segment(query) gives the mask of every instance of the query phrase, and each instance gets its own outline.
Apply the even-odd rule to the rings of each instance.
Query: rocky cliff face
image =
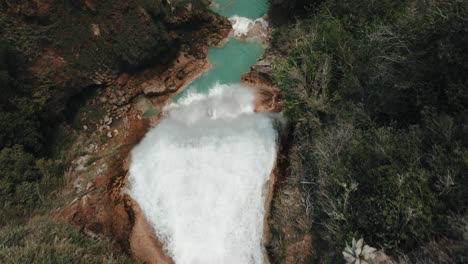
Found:
[[[218,45],[230,32],[231,26],[228,20],[208,10],[204,1],[105,1],[83,0],[58,1],[50,0],[35,0],[31,1],[0,1],[0,44],[5,43],[15,50],[23,70],[20,81],[32,87],[31,98],[42,101],[48,121],[62,122],[62,116],[69,117],[67,127],[69,134],[75,134],[76,138],[69,149],[64,150],[66,158],[72,161],[65,176],[66,184],[63,193],[64,204],[54,213],[54,217],[68,220],[83,228],[90,236],[111,236],[116,248],[128,252],[143,262],[170,261],[165,255],[139,210],[124,190],[128,168],[130,149],[139,142],[149,128],[158,122],[161,109],[177,91],[211,67],[206,59],[209,46]]]
[[[109,113],[100,121],[94,124],[87,124],[86,129],[82,130],[70,153],[77,153],[72,150],[82,150],[79,154],[75,155],[71,166],[66,176],[69,183],[66,191],[71,198],[69,202],[55,212],[54,217],[68,220],[83,228],[89,235],[98,237],[104,235],[112,238],[117,249],[124,250],[143,263],[172,263],[171,259],[166,256],[163,249],[136,203],[125,192],[125,185],[127,181],[130,159],[130,151],[144,136],[149,129],[157,124],[164,113],[160,112],[163,106],[169,101],[176,91],[203,72],[202,64],[207,61],[194,59],[190,60],[179,58],[179,62],[161,74],[152,74],[151,70],[135,76],[122,75],[119,81],[127,92],[137,95],[131,102],[114,110],[115,100],[111,93],[106,89],[87,102],[87,104],[98,104],[105,107]],[[256,110],[262,112],[279,112],[283,108],[279,98],[278,90],[272,87],[269,80],[254,71],[244,76],[244,83],[257,90],[257,99]],[[148,87],[163,87],[171,82],[174,88],[159,92]],[[183,72],[186,78],[177,78],[178,72]],[[155,112],[147,114],[150,107],[156,108]],[[271,185],[276,182],[276,173]],[[195,67],[198,63],[200,67]]]
[[[131,1],[106,1],[84,0],[56,1],[52,0],[37,0],[33,1],[2,1],[0,8],[2,15],[0,19],[0,39],[16,49],[22,59],[22,67],[26,69],[24,79],[34,87],[32,95],[46,101],[46,110],[57,116],[66,109],[67,100],[88,88],[111,85],[125,71],[131,74],[150,68],[165,69],[178,57],[182,50],[186,55],[200,59],[206,56],[206,43],[214,42],[223,36],[215,36],[224,32],[220,29],[228,26],[229,22],[208,10],[203,4],[193,5],[188,1],[150,1],[143,0]]]
[[[81,227],[92,237],[106,236],[112,238],[115,248],[128,252],[141,262],[150,263],[172,263],[163,250],[138,207],[125,192],[131,150],[160,119],[162,107],[184,86],[211,67],[206,59],[209,46],[216,46],[231,32],[231,26],[228,20],[188,1],[110,1],[76,0],[70,1],[37,0],[31,1],[1,2],[0,38],[18,50],[25,73],[23,79],[33,87],[32,97],[44,100],[45,110],[54,121],[60,120],[63,113],[71,115],[78,125],[69,128],[77,137],[72,145],[65,153],[72,162],[66,174],[65,203],[54,213],[54,217],[68,220]],[[283,107],[279,90],[273,87],[270,79],[271,69],[270,64],[271,58],[268,54],[261,62],[253,67],[251,72],[243,76],[244,83],[257,89],[256,112],[280,112]],[[279,161],[272,184],[276,184],[283,162]],[[69,105],[79,99],[84,99],[78,111]],[[81,96],[84,92],[91,96]]]

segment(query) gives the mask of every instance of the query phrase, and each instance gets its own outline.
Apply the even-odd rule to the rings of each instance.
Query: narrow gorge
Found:
[[[260,10],[245,1],[239,1],[233,6],[219,1],[214,8],[223,15],[235,12],[236,17],[232,17],[234,32],[222,46],[210,48],[208,57],[212,68],[182,90],[164,110],[162,121],[148,132],[143,140],[132,152],[127,191],[138,204],[169,257],[177,264],[242,263],[268,263],[264,245],[264,231],[266,198],[271,193],[269,182],[276,159],[277,145],[277,133],[272,114],[255,112],[255,88],[241,84],[241,78],[260,57],[264,49],[259,40],[239,40],[234,38],[247,35],[255,23],[252,19],[265,15],[266,9]],[[266,22],[260,25],[266,30]],[[261,6],[267,8],[266,0]]]

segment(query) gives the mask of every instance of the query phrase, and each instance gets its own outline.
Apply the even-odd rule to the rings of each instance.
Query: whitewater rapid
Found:
[[[266,30],[269,26],[267,21],[263,18],[259,18],[254,20],[248,18],[235,15],[235,16],[230,17],[229,20],[231,23],[233,30],[234,35],[235,37],[239,37],[248,36],[250,32],[255,26],[258,23],[263,30]]]
[[[267,115],[254,112],[254,93],[252,89],[237,85],[216,85],[206,94],[190,93],[184,98],[166,108],[167,116],[147,134],[141,143],[133,150],[130,171],[128,192],[139,205],[158,236],[169,256],[178,264],[256,264],[264,263],[264,248],[262,244],[265,209],[266,183],[270,177],[276,157],[276,146],[277,134],[271,118]]]

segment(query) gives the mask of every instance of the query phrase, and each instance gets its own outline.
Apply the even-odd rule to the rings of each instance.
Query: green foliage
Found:
[[[13,219],[20,220],[29,215],[38,205],[42,205],[47,199],[48,194],[58,186],[63,172],[61,161],[42,160],[41,167],[37,166],[36,161],[44,152],[44,141],[43,120],[41,116],[42,102],[34,100],[31,95],[31,90],[19,77],[24,73],[20,67],[20,63],[16,58],[21,56],[5,41],[0,41],[0,91],[2,95],[0,102],[0,205],[2,212],[0,219],[0,227]]]
[[[141,0],[127,5],[117,4],[112,1],[101,1],[91,15],[89,10],[83,6],[76,7],[67,2],[61,3],[57,6],[53,15],[61,21],[60,25],[55,25],[47,29],[53,43],[58,51],[64,56],[66,60],[72,62],[75,69],[92,73],[96,71],[111,71],[116,72],[124,70],[136,70],[149,63],[158,61],[167,55],[169,50],[174,47],[164,23],[169,11],[167,6],[160,1],[153,1]],[[100,36],[94,36],[92,25],[99,28]]]
[[[158,1],[152,0],[142,0],[142,5],[144,9],[147,13],[151,15],[151,17],[155,20],[161,19],[165,19],[168,15],[168,11],[166,8],[162,8],[163,5],[162,0],[156,0]]]
[[[18,62],[16,59],[19,55],[7,42],[0,40],[0,92],[2,96],[0,100],[0,150],[4,147],[10,147],[17,144],[21,145],[32,151],[39,151],[42,146],[42,134],[40,130],[40,122],[39,111],[42,106],[30,98],[30,90],[28,86],[21,83],[17,77],[20,73]]]
[[[73,129],[56,124],[64,119],[60,110],[72,105],[67,99],[82,93],[84,89],[104,82],[124,71],[137,71],[151,64],[162,65],[176,54],[179,44],[170,33],[168,19],[184,5],[190,2],[194,13],[207,11],[207,1],[177,1],[176,10],[172,10],[168,1],[159,0],[115,1],[85,1],[66,0],[40,4],[45,6],[43,16],[34,14],[35,3],[24,1],[1,1],[0,6],[0,204],[0,228],[0,263],[123,263],[123,258],[112,255],[112,249],[93,242],[74,231],[70,233],[65,227],[40,220],[38,230],[32,230],[35,225],[19,226],[4,226],[10,222],[25,223],[31,215],[48,213],[57,195],[57,187],[62,185],[64,168],[67,161],[63,159],[63,150],[72,142]],[[89,112],[87,117],[90,122],[103,116],[101,108],[87,109],[83,107],[78,110]],[[17,232],[23,234],[11,244],[3,239]],[[74,120],[72,126],[81,129],[80,120]],[[81,241],[75,241],[74,237],[79,237]]]
[[[468,79],[466,74],[468,66],[468,1],[339,1],[329,0],[323,2],[308,18],[298,21],[296,25],[277,28],[274,34],[273,47],[285,56],[276,61],[274,67],[275,82],[285,93],[286,115],[294,121],[289,155],[289,185],[303,188],[306,197],[314,210],[308,213],[319,226],[320,233],[332,251],[338,254],[343,242],[355,237],[364,237],[369,243],[397,251],[414,249],[428,241],[442,237],[464,239],[453,235],[451,217],[467,215],[468,193],[468,162],[467,119]]]
[[[36,152],[40,151],[42,147],[42,133],[40,130],[40,120],[36,109],[35,103],[26,98],[15,100],[15,104],[10,111],[6,110],[0,112],[0,123],[2,124],[0,127],[0,148],[5,147],[10,147],[16,144],[21,145],[30,150]]]
[[[2,216],[0,219],[0,225],[9,220],[10,214],[23,215],[32,209],[38,200],[37,183],[42,176],[39,170],[36,168],[35,163],[34,156],[26,152],[20,147],[20,146],[16,145],[12,148],[5,148],[1,150],[0,155],[0,205],[2,209]]]
[[[44,152],[43,143],[44,133],[42,127],[41,109],[42,103],[32,99],[31,90],[20,78],[23,73],[17,58],[21,56],[5,41],[0,41],[0,91],[2,95],[0,102],[0,207],[2,211],[0,218],[0,227],[13,219],[19,220],[28,215],[40,204],[44,203],[46,196],[60,183],[55,179],[61,177],[63,172],[60,162],[50,161],[48,165],[48,172],[54,167],[53,173],[46,173],[45,166],[40,169],[36,167],[36,158]]]
[[[26,24],[18,23],[11,17],[3,14],[0,18],[0,42],[3,43],[0,47],[4,47],[5,43],[13,44],[13,47],[8,48],[12,51],[14,50],[29,57],[33,57],[39,54],[40,50],[37,44],[40,41],[45,40],[45,37],[41,35],[42,31],[41,30],[37,30],[32,26]],[[0,10],[2,13],[7,11]],[[18,56],[15,57],[18,59]]]
[[[59,161],[41,159],[36,161],[34,156],[26,151],[19,145],[16,145],[11,148],[3,148],[0,152],[0,207],[2,211],[0,218],[0,226],[10,221],[12,217],[19,218],[27,216],[40,205],[44,204],[47,200],[48,195],[62,182],[63,164]]]
[[[115,252],[109,241],[103,240],[93,240],[73,226],[69,224],[61,222],[56,222],[46,218],[36,218],[29,223],[20,226],[12,224],[0,229],[0,262],[5,263],[94,263],[134,263],[130,258]]]
[[[432,228],[432,208],[436,194],[430,190],[430,172],[421,167],[422,152],[419,131],[413,130],[402,132],[387,128],[379,128],[375,130],[361,131],[357,130],[351,139],[349,145],[342,153],[342,160],[331,164],[336,171],[334,178],[340,185],[331,185],[330,191],[340,195],[339,203],[343,218],[339,225],[341,230],[347,232],[334,234],[335,238],[340,238],[344,235],[360,234],[372,240],[372,244],[391,248],[403,245],[410,245],[419,241],[423,241],[430,237]],[[346,188],[353,185],[356,187],[348,194]]]
[[[121,68],[128,69],[134,69],[142,66],[156,60],[161,57],[169,51],[171,46],[171,42],[164,26],[161,22],[154,22],[137,31],[135,29],[141,22],[137,13],[132,16],[126,16],[124,22],[123,21],[124,28],[121,33],[114,37],[115,45],[113,49],[120,63]]]
[[[15,187],[20,184],[24,182],[30,182],[38,180],[40,177],[40,173],[35,166],[34,156],[26,152],[20,147],[20,146],[16,145],[12,148],[5,148],[1,150],[0,155],[0,167],[1,171],[0,175],[4,188],[2,188],[2,193],[6,194],[15,192]]]
[[[141,1],[129,4],[112,1],[101,1],[90,6],[83,2],[75,1],[58,1],[48,10],[47,19],[36,22],[33,17],[27,19],[20,15],[13,17],[4,9],[18,7],[16,3],[5,3],[1,5],[0,28],[0,112],[0,150],[1,154],[0,181],[1,185],[0,206],[4,209],[0,224],[10,217],[26,217],[34,207],[45,204],[49,194],[60,184],[63,172],[62,161],[56,161],[47,157],[52,154],[60,158],[58,147],[66,146],[71,138],[55,133],[56,119],[50,116],[47,99],[53,95],[57,101],[77,92],[93,83],[92,77],[96,74],[110,74],[125,70],[137,69],[147,63],[154,62],[167,55],[173,46],[165,24],[167,6],[160,1]],[[46,45],[58,59],[65,61],[64,70],[51,67],[50,72],[35,72],[33,77],[28,70],[41,53]],[[61,86],[54,81],[48,80],[46,74],[64,79],[65,85]],[[97,37],[92,30],[96,25],[101,33]],[[36,77],[45,78],[33,82],[45,85],[30,85]],[[30,178],[32,172],[36,177]],[[103,111],[95,111],[96,115]]]
[[[282,22],[282,23],[290,21],[299,17],[303,17],[307,15],[307,13],[312,11],[316,9],[324,0],[269,0],[270,4],[270,8],[268,14],[271,18],[272,17],[276,18],[272,21],[275,23]]]
[[[11,68],[13,68],[14,60],[14,53],[7,43],[3,42],[0,42],[0,92],[4,95],[0,99],[0,103],[6,103],[9,96],[13,94],[14,90],[13,91],[11,82],[13,81],[11,75]]]
[[[358,74],[363,81],[360,93],[365,101],[370,114],[381,120],[388,121],[395,120],[406,123],[419,123],[424,112],[445,113],[455,115],[466,108],[467,97],[465,90],[468,80],[464,73],[468,68],[468,41],[466,28],[468,24],[466,15],[467,5],[455,1],[451,5],[435,4],[420,9],[421,13],[400,19],[395,26],[378,25],[369,34],[363,47],[368,53],[368,64],[360,69]],[[444,12],[439,15],[433,15],[435,12]]]

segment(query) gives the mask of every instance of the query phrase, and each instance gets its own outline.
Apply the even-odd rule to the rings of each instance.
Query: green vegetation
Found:
[[[122,263],[124,258],[111,255],[112,249],[104,246],[104,242],[94,242],[71,227],[41,219],[36,221],[29,218],[49,214],[55,201],[59,200],[64,171],[69,164],[65,153],[73,140],[76,129],[81,129],[80,120],[67,117],[87,111],[89,119],[99,119],[104,113],[98,106],[94,109],[84,108],[80,103],[71,101],[93,91],[94,87],[124,71],[138,71],[152,64],[162,65],[172,58],[181,45],[171,32],[169,18],[184,9],[186,3],[192,2],[193,12],[206,12],[207,1],[178,1],[174,11],[167,1],[155,1],[141,0],[129,2],[125,1],[66,1],[0,1],[0,212],[0,263],[21,263],[25,262],[42,263]],[[70,124],[65,124],[66,118]]]
[[[0,41],[14,48],[25,76],[21,76],[21,84],[32,83],[31,94],[38,97],[44,101],[46,109],[55,115],[59,115],[68,99],[87,88],[104,83],[123,71],[138,71],[154,64],[163,65],[173,59],[183,43],[173,32],[178,27],[170,22],[172,16],[181,13],[187,3],[192,3],[192,10],[190,14],[184,14],[185,18],[190,20],[190,16],[207,12],[207,1],[177,1],[177,5],[173,7],[167,1],[157,0],[153,1],[139,0],[128,3],[124,1],[76,1],[66,0],[51,3],[29,3],[25,1],[0,3]],[[34,64],[39,62],[39,66],[34,68],[31,73],[25,71]]]
[[[311,13],[315,12],[319,6],[325,0],[269,0],[270,4],[268,16],[274,18],[270,21],[276,25],[281,25],[299,19],[307,17]]]
[[[43,105],[43,101],[31,98],[31,88],[18,77],[24,72],[19,67],[21,62],[17,61],[18,56],[17,52],[4,42],[0,42],[0,93],[4,95],[0,101],[0,207],[2,211],[0,218],[0,227],[13,220],[21,221],[29,216],[39,205],[44,204],[47,197],[61,182],[63,171],[63,164],[60,159],[55,160],[51,157],[47,157],[47,151],[44,139],[48,129],[44,128],[45,120],[41,111]]]
[[[47,218],[35,218],[25,225],[18,225],[12,224],[0,230],[0,262],[5,263],[36,263],[40,264],[45,263],[94,263],[98,264],[105,263],[134,263],[129,257],[115,252],[109,241],[99,240],[94,240],[67,223],[53,221]]]
[[[73,132],[62,133],[63,127],[58,125],[64,119],[63,110],[66,104],[68,112],[87,111],[75,102],[67,102],[68,98],[78,98],[77,94],[88,93],[92,88],[84,92],[85,88],[96,84],[96,76],[110,76],[125,70],[137,70],[151,63],[161,63],[177,51],[178,45],[169,34],[168,18],[171,14],[171,6],[165,1],[155,1],[141,0],[130,3],[111,1],[85,2],[67,0],[54,2],[51,6],[46,3],[34,3],[2,1],[0,5],[0,87],[0,164],[5,165],[0,167],[0,209],[15,212],[19,216],[27,216],[54,188],[50,184],[54,181],[58,186],[63,173],[64,162],[61,157],[62,148],[71,143]],[[46,61],[38,68],[30,67],[45,53],[56,62]],[[194,11],[202,10],[206,12],[207,1],[199,1],[191,6]],[[174,12],[179,12],[188,1],[179,1]],[[102,115],[101,109],[93,109],[92,114],[97,116]],[[48,165],[47,173],[35,163]],[[77,120],[73,120],[75,128],[82,128]],[[8,219],[9,214],[3,214],[0,219]],[[0,226],[5,223],[1,220]]]
[[[308,9],[308,16],[295,24],[279,27],[274,32],[273,49],[281,54],[275,64],[275,83],[283,89],[286,100],[286,113],[293,122],[288,157],[289,178],[286,189],[303,189],[305,218],[310,217],[326,248],[337,260],[345,242],[355,237],[364,237],[370,245],[384,248],[395,256],[412,251],[432,240],[444,238],[461,243],[468,250],[468,242],[458,226],[468,226],[465,219],[461,223],[452,219],[464,219],[468,216],[468,157],[467,124],[468,110],[468,1],[417,0],[397,1],[316,1],[315,8]],[[274,244],[275,254],[281,258],[284,253]],[[278,229],[275,235],[279,241],[285,235]],[[451,263],[459,261],[455,253]]]

